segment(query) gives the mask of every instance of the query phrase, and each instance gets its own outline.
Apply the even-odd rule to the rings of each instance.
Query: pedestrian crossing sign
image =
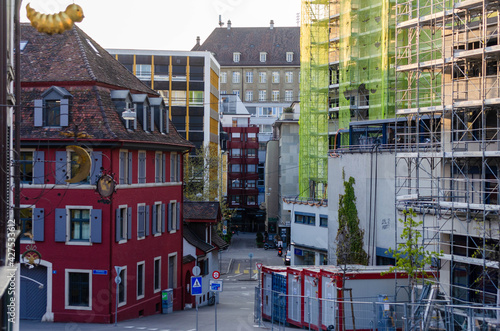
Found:
[[[201,295],[202,293],[202,277],[200,276],[192,276],[191,279],[191,295]]]

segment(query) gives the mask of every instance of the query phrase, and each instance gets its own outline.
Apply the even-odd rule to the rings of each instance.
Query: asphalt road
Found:
[[[255,233],[241,233],[234,236],[230,247],[222,253],[221,269],[223,284],[223,290],[220,294],[219,303],[217,307],[217,329],[215,325],[215,306],[206,306],[198,308],[198,315],[195,309],[176,311],[171,314],[161,314],[119,322],[116,327],[112,324],[45,323],[30,321],[21,321],[20,330],[82,331],[87,330],[100,331],[123,330],[172,331],[206,331],[210,330],[229,331],[241,331],[261,329],[286,330],[298,330],[293,328],[281,328],[268,322],[254,323],[255,290],[258,285],[256,262],[265,265],[283,265],[283,257],[277,257],[277,250],[266,250],[256,247]],[[198,330],[195,326],[198,317]],[[253,256],[250,262],[250,252]]]

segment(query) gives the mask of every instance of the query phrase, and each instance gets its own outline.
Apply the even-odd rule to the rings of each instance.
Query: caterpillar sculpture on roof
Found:
[[[73,4],[68,5],[65,11],[54,14],[43,14],[30,7],[29,2],[26,7],[27,12],[27,16],[30,21],[32,26],[36,28],[39,32],[46,33],[50,35],[55,34],[60,34],[72,28],[75,22],[81,22],[84,17],[82,8],[79,5]]]

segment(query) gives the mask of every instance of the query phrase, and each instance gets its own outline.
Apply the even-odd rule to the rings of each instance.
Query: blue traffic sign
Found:
[[[202,277],[200,276],[192,276],[191,279],[191,295],[201,295],[202,293]]]

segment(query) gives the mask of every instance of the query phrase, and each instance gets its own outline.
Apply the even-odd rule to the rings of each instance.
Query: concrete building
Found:
[[[216,28],[202,44],[199,39],[192,51],[210,51],[221,65],[220,86],[221,94],[234,94],[240,98],[251,116],[250,124],[258,127],[259,148],[258,155],[259,161],[258,166],[259,178],[257,184],[259,193],[257,205],[261,205],[265,200],[265,183],[264,179],[266,154],[266,144],[272,137],[272,124],[278,119],[284,108],[289,107],[292,102],[299,100],[300,56],[299,37],[300,27],[277,27],[271,20],[270,27],[234,27],[229,20],[226,27]]]

